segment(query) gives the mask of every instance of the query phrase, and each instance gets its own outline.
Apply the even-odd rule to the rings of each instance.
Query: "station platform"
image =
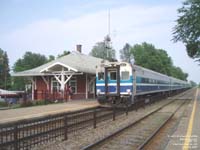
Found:
[[[28,107],[24,108],[12,109],[4,110],[0,110],[0,123],[4,123],[14,121],[26,119],[37,117],[59,113],[74,111],[79,110],[95,107],[99,106],[98,102],[95,100],[71,100],[73,101],[62,103],[54,104],[39,106]]]
[[[175,131],[173,134],[174,135],[170,135],[168,144],[165,149],[166,150],[199,150],[200,148],[200,89],[196,89],[196,91],[194,97],[194,98],[188,106],[185,111],[182,118],[181,118],[180,122]]]

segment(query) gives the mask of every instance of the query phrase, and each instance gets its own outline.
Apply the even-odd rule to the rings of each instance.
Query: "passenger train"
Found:
[[[161,93],[166,93],[170,94],[172,92],[186,89],[190,87],[190,84],[189,84],[185,81],[180,80],[160,73],[132,64],[125,62],[106,62],[108,63],[103,63],[99,66],[97,66],[96,77],[96,88],[97,98],[100,104],[116,104],[123,103],[134,104],[134,102],[138,97],[142,97],[149,96]]]

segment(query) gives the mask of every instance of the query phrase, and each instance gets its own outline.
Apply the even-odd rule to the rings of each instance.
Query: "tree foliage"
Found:
[[[48,58],[48,62],[55,60],[55,56],[51,55],[49,55]]]
[[[63,57],[64,56],[70,54],[70,51],[68,51],[64,50],[62,54],[58,54],[57,58]]]
[[[9,70],[10,72],[9,64],[9,60],[7,54],[7,52],[2,50],[0,47],[0,89],[9,89],[11,85],[10,86],[11,82],[10,79],[10,75]]]
[[[173,36],[174,34],[173,39],[175,42],[180,41],[182,41],[186,46],[187,54],[192,58],[199,60],[200,56],[200,0],[186,0],[183,4],[183,6],[179,9],[178,10],[179,17],[177,21],[177,25],[174,27]]]
[[[196,87],[197,85],[197,83],[191,80],[190,83],[192,87]]]
[[[181,68],[180,67],[172,66],[171,70],[169,75],[170,75],[181,80],[187,80],[188,74],[183,72]]]
[[[22,58],[18,59],[15,63],[13,67],[13,71],[16,72],[24,71],[27,70],[32,69],[39,66],[44,64],[48,62],[48,58],[47,60],[46,56],[36,53],[28,52],[26,52]],[[16,90],[23,90],[25,89],[25,85],[27,82],[27,80],[22,77],[16,77],[14,78],[13,79],[13,86],[12,88]]]
[[[106,36],[108,37],[105,37],[105,40],[101,42],[97,42],[93,47],[90,53],[90,55],[96,57],[104,59],[111,61],[115,60],[115,50],[110,46],[110,42],[109,40],[111,39],[107,39],[110,37]]]
[[[120,58],[121,60],[126,62],[130,62],[132,54],[131,56],[131,47],[127,42],[122,49],[120,51]]]
[[[132,47],[131,48],[129,56],[133,55],[135,60],[135,64],[161,73],[183,80],[186,80],[188,75],[188,74],[183,72],[180,67],[175,67],[173,64],[171,57],[169,57],[166,51],[161,49],[156,49],[153,45],[145,42],[141,44],[136,44]],[[126,58],[130,59],[127,54],[127,56]],[[127,45],[123,46],[126,47],[126,46]]]

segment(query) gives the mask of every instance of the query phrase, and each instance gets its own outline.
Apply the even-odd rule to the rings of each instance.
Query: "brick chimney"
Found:
[[[76,46],[76,50],[80,53],[82,52],[82,45],[81,44],[77,44]]]

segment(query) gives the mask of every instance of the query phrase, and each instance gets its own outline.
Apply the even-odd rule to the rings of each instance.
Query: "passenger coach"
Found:
[[[136,65],[132,65],[128,63],[124,62],[111,62],[109,63],[103,63],[99,66],[97,66],[96,79],[96,88],[97,98],[100,103],[122,103],[127,102],[131,104],[133,104],[135,99],[138,97],[150,95],[154,95],[160,93],[166,93],[170,94],[172,92],[187,89],[190,85],[185,81],[180,80],[148,69]]]

